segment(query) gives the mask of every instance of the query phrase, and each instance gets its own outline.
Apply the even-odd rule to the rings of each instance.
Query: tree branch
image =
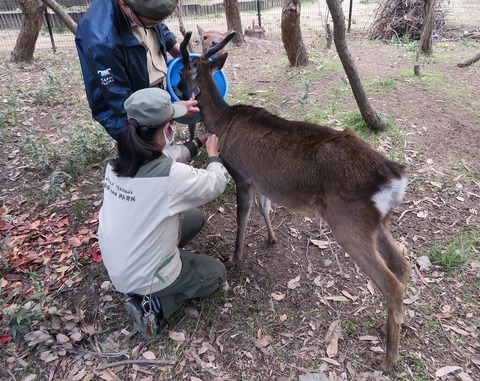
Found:
[[[62,20],[70,31],[74,34],[76,34],[77,26],[77,25],[73,19],[63,10],[62,6],[58,4],[55,0],[42,0],[48,7],[52,9],[55,14]]]

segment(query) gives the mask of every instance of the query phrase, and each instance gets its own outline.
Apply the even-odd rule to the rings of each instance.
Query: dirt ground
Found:
[[[397,132],[368,137],[382,151],[406,165],[409,178],[408,194],[392,216],[393,233],[413,267],[405,304],[405,322],[402,330],[399,367],[388,375],[375,371],[384,356],[385,340],[377,329],[387,315],[383,297],[340,248],[326,225],[273,205],[272,216],[278,243],[267,245],[264,223],[257,209],[253,210],[247,230],[243,267],[229,271],[224,289],[204,300],[193,301],[175,315],[157,340],[146,343],[134,331],[122,310],[123,296],[113,291],[98,255],[95,232],[101,199],[102,162],[78,179],[61,200],[42,202],[38,195],[48,182],[49,174],[30,170],[20,148],[20,132],[35,126],[33,130],[56,141],[61,130],[76,121],[89,119],[78,70],[75,66],[64,104],[40,107],[30,102],[18,107],[17,132],[2,140],[0,181],[3,221],[1,237],[26,235],[36,220],[60,221],[71,218],[62,228],[63,241],[77,248],[79,263],[62,257],[68,267],[58,270],[39,259],[33,276],[30,270],[13,268],[13,248],[4,251],[9,264],[1,268],[3,299],[16,281],[31,293],[27,280],[46,273],[63,274],[38,303],[48,319],[34,319],[30,331],[37,337],[19,335],[1,346],[1,379],[56,380],[278,380],[480,380],[480,287],[479,220],[480,182],[480,65],[457,69],[456,63],[476,53],[480,43],[449,42],[435,44],[435,56],[422,60],[422,77],[412,76],[414,53],[406,46],[369,41],[353,35],[348,42],[362,80],[368,85],[384,84],[383,90],[368,92],[374,109],[394,123]],[[291,119],[314,117],[319,110],[327,115],[325,122],[335,126],[342,125],[342,116],[357,109],[334,51],[324,51],[322,41],[308,41],[308,50],[313,52],[308,68],[289,69],[280,42],[249,39],[243,47],[230,47],[225,70],[230,82],[229,103],[240,102],[259,105]],[[199,236],[187,248],[226,260],[233,251],[236,230],[234,186],[230,187],[222,198],[204,207],[208,222]],[[465,233],[475,236],[474,254],[460,269],[449,271],[439,265],[421,266],[417,261],[433,247],[447,247]],[[46,78],[49,60],[41,57],[34,64],[21,68],[6,61],[0,63],[2,80],[12,89]],[[57,58],[55,64],[71,67],[76,58],[74,53]],[[78,224],[72,216],[77,200],[84,200]],[[48,240],[52,262],[59,255],[53,242]],[[297,102],[308,79],[307,102]],[[24,91],[17,96],[27,102],[28,94]],[[10,333],[3,323],[3,336]],[[106,364],[118,362],[117,366],[106,368]],[[78,245],[71,237],[81,237]],[[5,90],[1,98],[7,103]]]

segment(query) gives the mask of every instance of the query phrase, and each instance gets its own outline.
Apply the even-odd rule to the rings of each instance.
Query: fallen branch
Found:
[[[478,53],[472,57],[469,58],[457,64],[458,67],[463,68],[468,66],[480,60],[480,52]]]
[[[140,359],[136,360],[124,360],[112,363],[108,363],[97,367],[97,370],[104,370],[110,368],[127,365],[139,364],[154,365],[175,365],[175,361],[161,360],[153,360],[143,359]]]

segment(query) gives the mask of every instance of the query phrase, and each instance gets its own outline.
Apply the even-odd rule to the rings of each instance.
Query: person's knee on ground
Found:
[[[198,208],[194,208],[183,212],[183,217],[181,225],[181,234],[178,247],[183,248],[200,232],[203,227],[205,223],[206,219],[204,212]]]

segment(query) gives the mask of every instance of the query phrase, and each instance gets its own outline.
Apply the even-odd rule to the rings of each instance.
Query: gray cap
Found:
[[[146,88],[135,92],[128,97],[124,104],[127,114],[128,119],[134,119],[138,122],[139,126],[148,127],[159,126],[172,119],[184,116],[188,111],[186,106],[179,104],[172,104],[170,96],[168,92],[159,88]]]
[[[128,6],[132,8],[134,12],[143,17],[147,18],[151,20],[162,20],[166,18],[173,13],[177,5],[178,0],[125,0]]]

